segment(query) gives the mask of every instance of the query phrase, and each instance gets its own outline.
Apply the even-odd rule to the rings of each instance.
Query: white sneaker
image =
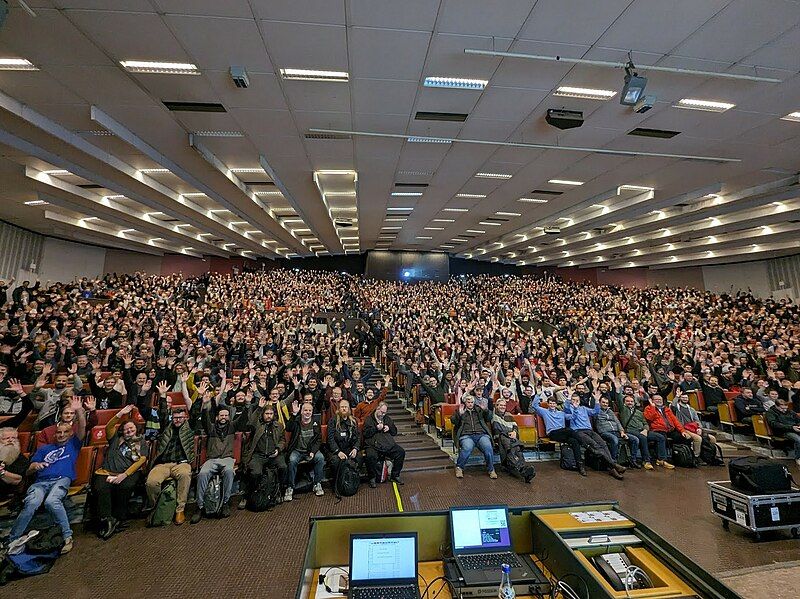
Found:
[[[64,545],[61,550],[61,554],[65,554],[69,552],[73,549],[73,541],[72,537],[67,537],[69,538],[65,539]]]
[[[293,489],[294,488],[291,487],[287,488],[285,494],[282,501],[287,502],[292,501],[293,495]]]
[[[321,483],[318,483],[314,485],[313,490],[316,496],[323,496],[324,492],[322,488]]]
[[[32,530],[26,534],[9,543],[7,550],[7,554],[12,555],[18,554],[22,552],[26,543],[31,539],[38,535],[40,531],[36,530]]]

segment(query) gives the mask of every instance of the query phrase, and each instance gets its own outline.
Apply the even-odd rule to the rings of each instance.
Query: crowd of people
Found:
[[[199,523],[211,481],[220,476],[221,517],[230,516],[235,486],[240,485],[240,508],[271,471],[280,486],[280,502],[291,502],[301,470],[315,496],[325,495],[323,484],[347,462],[364,469],[370,488],[387,479],[401,484],[404,453],[384,399],[394,384],[407,394],[417,384],[434,404],[453,397],[458,406],[452,420],[458,452],[455,475],[460,478],[475,447],[484,454],[489,477],[496,478],[494,447],[505,465],[518,458],[520,445],[512,414],[533,413],[543,420],[548,438],[571,450],[579,472],[585,476],[584,455],[594,455],[615,478],[623,479],[626,467],[672,469],[667,445],[686,445],[696,461],[715,437],[689,402],[690,393],[701,390],[709,413],[734,389],[740,421],[763,413],[775,433],[789,439],[800,465],[800,321],[797,306],[788,301],[714,294],[691,289],[638,289],[595,286],[544,278],[505,276],[454,277],[447,283],[378,281],[341,273],[279,269],[186,279],[180,276],[108,275],[100,279],[41,285],[0,283],[0,416],[9,417],[0,424],[0,501],[19,501],[19,512],[8,539],[11,549],[24,543],[33,513],[43,505],[61,527],[65,552],[73,548],[72,533],[64,505],[87,432],[97,428],[97,411],[117,410],[102,427],[108,444],[91,480],[99,536],[108,538],[125,527],[133,494],[142,487],[146,511],[155,507],[168,480],[176,483],[175,525],[183,524],[193,482],[198,505],[189,522]],[[34,429],[37,447],[21,447],[18,429],[25,422]],[[397,363],[398,378],[378,376],[376,357]],[[317,315],[338,314],[326,327]],[[343,316],[359,318],[357,326],[349,328]],[[237,464],[237,439],[245,438]],[[520,472],[529,482],[533,471]]]

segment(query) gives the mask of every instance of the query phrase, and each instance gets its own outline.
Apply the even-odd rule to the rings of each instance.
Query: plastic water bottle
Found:
[[[516,595],[512,584],[510,578],[511,567],[507,564],[502,564],[501,568],[502,570],[502,576],[500,585],[498,591],[498,599],[515,599]]]

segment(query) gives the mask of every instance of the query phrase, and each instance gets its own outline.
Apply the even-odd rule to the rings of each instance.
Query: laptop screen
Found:
[[[367,535],[351,535],[350,578],[352,585],[406,583],[416,583],[417,573],[417,533],[395,533],[393,534]]]
[[[503,506],[487,506],[485,507],[463,508],[454,508],[450,510],[450,519],[453,553],[469,553],[477,551],[501,551],[510,550],[511,544],[507,508]]]

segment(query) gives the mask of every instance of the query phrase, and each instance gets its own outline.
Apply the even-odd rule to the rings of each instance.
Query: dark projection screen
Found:
[[[447,253],[431,252],[409,252],[369,251],[367,258],[365,277],[384,280],[403,280],[407,281],[422,280],[447,281],[449,277],[449,261]]]

